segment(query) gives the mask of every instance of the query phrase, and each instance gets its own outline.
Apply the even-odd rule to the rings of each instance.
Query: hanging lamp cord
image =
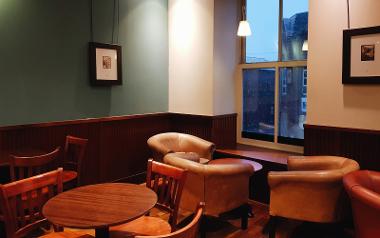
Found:
[[[113,10],[112,25],[112,42],[110,43],[114,44],[114,40],[115,26],[115,20],[116,4],[116,0],[114,0],[113,3]]]
[[[117,0],[117,35],[116,42],[118,45],[119,41],[119,32],[120,26],[119,28],[120,20],[120,0]]]
[[[92,43],[94,40],[94,36],[93,21],[93,0],[90,0],[90,38]]]
[[[242,19],[243,21],[246,20],[246,7],[244,4],[242,7]]]

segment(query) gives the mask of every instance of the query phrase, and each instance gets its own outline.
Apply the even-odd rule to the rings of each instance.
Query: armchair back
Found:
[[[153,152],[153,156],[154,160],[158,161],[162,161],[164,156],[169,153],[178,152],[194,152],[198,154],[202,158],[210,160],[212,159],[213,153],[215,150],[215,145],[211,142],[207,141],[195,136],[187,134],[174,132],[169,132],[165,133],[161,133],[153,136],[148,139],[147,143]]]
[[[346,214],[348,206],[348,200],[343,188],[342,179],[345,174],[359,169],[359,165],[356,161],[342,157],[332,156],[300,156],[288,158],[288,171],[280,172],[270,172],[268,175],[268,181],[270,188],[270,215],[313,222],[336,222],[341,220]]]

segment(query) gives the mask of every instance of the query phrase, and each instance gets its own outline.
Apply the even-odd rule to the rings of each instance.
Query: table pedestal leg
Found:
[[[95,229],[95,237],[98,238],[109,238],[109,228],[107,227],[102,227],[104,228],[99,228]]]

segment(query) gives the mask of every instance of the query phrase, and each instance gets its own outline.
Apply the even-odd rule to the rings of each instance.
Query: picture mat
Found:
[[[106,80],[116,80],[118,79],[117,70],[117,50],[113,49],[110,49],[96,48],[96,71],[97,79]],[[111,69],[104,69],[103,66],[103,56],[107,56],[111,57]]]
[[[351,58],[350,60],[351,64],[351,69],[350,76],[355,77],[380,76],[380,34],[371,34],[367,35],[351,36]],[[375,61],[361,61],[361,45],[375,45]]]

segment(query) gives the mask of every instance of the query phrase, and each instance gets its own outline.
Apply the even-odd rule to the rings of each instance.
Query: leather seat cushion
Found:
[[[197,153],[193,152],[176,152],[171,154],[175,155],[177,157],[188,160],[199,163],[200,161],[200,157]]]
[[[171,233],[171,227],[169,223],[162,219],[157,217],[143,216],[139,218],[128,223],[112,227],[110,227],[110,238],[119,238],[137,235],[148,236],[154,236],[163,235]]]
[[[65,183],[73,180],[77,178],[77,174],[78,175],[76,171],[66,170],[64,170],[63,173],[63,182]]]

